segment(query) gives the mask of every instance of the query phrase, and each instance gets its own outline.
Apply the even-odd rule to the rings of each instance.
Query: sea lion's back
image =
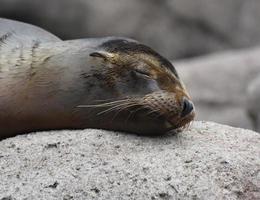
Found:
[[[32,58],[35,54],[35,50],[40,46],[45,43],[53,43],[62,41],[58,37],[36,26],[12,20],[0,18],[0,78],[10,78],[10,69],[19,68],[23,68],[30,65],[33,61]]]
[[[10,91],[12,87],[9,83],[16,84],[20,83],[21,81],[19,78],[23,79],[24,74],[26,74],[29,68],[34,68],[33,63],[37,61],[34,59],[36,52],[36,50],[44,44],[59,42],[61,41],[58,37],[38,27],[24,23],[11,20],[5,19],[0,18],[0,93],[2,96],[0,94],[0,102],[4,95]]]
[[[28,42],[31,43],[30,41],[47,42],[56,42],[61,40],[56,36],[48,32],[43,29],[36,26],[12,20],[0,18],[0,42],[5,42],[5,40],[12,36],[20,39],[19,43],[20,42],[24,43],[25,46]]]

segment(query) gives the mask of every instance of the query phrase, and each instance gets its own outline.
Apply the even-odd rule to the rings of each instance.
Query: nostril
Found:
[[[183,111],[182,109],[181,117],[183,117],[187,115],[192,112],[194,108],[192,103],[188,100],[185,98],[183,102]]]

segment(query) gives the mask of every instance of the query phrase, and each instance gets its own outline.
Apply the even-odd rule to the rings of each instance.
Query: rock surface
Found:
[[[194,101],[197,113],[197,119],[200,120],[213,121],[233,126],[252,129],[252,123],[249,118],[247,113],[248,103],[249,105],[248,98],[247,87],[260,73],[260,48],[254,48],[252,49],[246,49],[234,51],[229,51],[191,59],[186,59],[182,61],[173,62],[190,93]],[[256,90],[260,91],[259,86]]]
[[[182,199],[246,199],[251,200],[260,198],[260,135],[251,131],[208,122],[194,122],[190,128],[179,134],[170,134],[159,138],[139,137],[134,135],[91,129],[80,131],[66,131],[48,132],[19,136],[0,141],[0,200],[37,199],[102,199],[106,200],[111,199],[159,200]]]
[[[145,43],[151,46],[167,57],[172,58],[186,57],[199,55],[219,50],[254,46],[260,43],[260,14],[259,10],[260,4],[260,0],[166,0],[162,1],[154,0],[119,0],[56,0],[0,0],[0,17],[4,17],[21,20],[27,22],[38,25],[54,33],[63,38],[69,39],[77,37],[86,37],[116,35],[132,37]]]

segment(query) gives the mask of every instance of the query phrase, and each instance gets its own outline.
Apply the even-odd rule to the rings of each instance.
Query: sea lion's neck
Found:
[[[67,88],[66,84],[61,84],[62,80],[69,85],[77,79],[78,72],[80,69],[81,62],[85,61],[83,56],[87,55],[88,47],[87,45],[74,45],[74,41],[47,43],[39,43],[35,41],[29,45],[23,45],[23,42],[8,46],[0,47],[0,91],[2,102],[9,102],[9,97],[17,100],[15,103],[20,99],[24,100],[28,98],[37,98],[37,101],[56,92],[63,92],[63,88]],[[77,58],[82,55],[82,60]]]
[[[20,126],[30,126],[29,124],[36,124],[37,127],[44,129],[45,123],[49,125],[54,129],[60,126],[60,122],[50,118],[53,116],[59,118],[67,124],[73,121],[71,114],[67,114],[66,110],[76,106],[78,99],[73,96],[80,98],[82,95],[75,95],[76,92],[82,92],[78,86],[77,74],[76,70],[80,71],[78,63],[71,59],[78,56],[73,54],[82,51],[88,47],[83,45],[84,46],[75,45],[71,42],[39,43],[36,42],[31,45],[23,46],[21,43],[8,49],[7,48],[0,50],[0,122],[3,123],[9,121],[17,123],[21,123]],[[8,131],[9,125],[7,125],[7,129],[0,129],[0,131]],[[27,121],[19,120],[24,118],[28,119]],[[71,66],[72,62],[76,63],[75,66]],[[72,88],[72,92],[68,91],[68,88]],[[75,105],[70,103],[70,101],[75,102]],[[7,116],[3,113],[8,113],[8,118]],[[39,111],[42,115],[38,116]],[[10,127],[14,125],[11,122]]]
[[[61,47],[61,44],[57,44],[60,42],[49,44],[51,43],[46,43],[42,44],[36,41],[35,41],[30,45],[23,45],[23,43],[12,44],[8,46],[6,45],[1,47],[0,50],[1,55],[0,58],[0,66],[1,72],[8,72],[13,69],[15,68],[16,70],[20,68],[23,72],[30,68],[35,67],[38,63],[42,62],[49,57],[55,54],[62,52],[64,50]],[[56,48],[56,45],[60,47],[60,48]]]
[[[87,51],[89,49],[93,49],[98,45],[95,43],[95,39],[83,40],[60,41],[56,42],[42,43],[38,41],[31,41],[26,43],[22,41],[13,39],[7,42],[0,45],[0,68],[1,72],[7,72],[14,68],[21,68],[22,71],[30,70],[30,68],[41,67],[43,63],[51,58],[53,58],[58,55],[64,55],[64,57],[75,54],[77,52]]]

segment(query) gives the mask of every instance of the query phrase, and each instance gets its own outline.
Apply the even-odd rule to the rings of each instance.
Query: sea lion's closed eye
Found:
[[[139,68],[135,68],[137,69],[134,69],[134,71],[136,74],[146,78],[152,78],[151,75],[148,70],[143,69]]]

